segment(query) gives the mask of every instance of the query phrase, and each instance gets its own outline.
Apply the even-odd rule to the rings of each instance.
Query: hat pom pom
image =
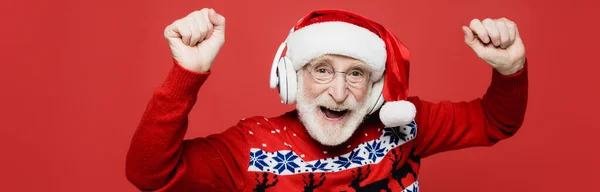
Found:
[[[400,101],[387,102],[381,107],[380,114],[380,119],[383,124],[387,127],[393,127],[406,125],[410,123],[414,120],[416,113],[416,107],[410,102],[404,100]]]

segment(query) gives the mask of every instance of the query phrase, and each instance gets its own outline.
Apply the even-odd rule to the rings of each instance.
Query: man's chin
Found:
[[[337,146],[347,141],[352,135],[352,134],[343,135],[341,134],[329,135],[322,130],[314,130],[314,128],[307,128],[312,137],[321,144],[327,146]]]
[[[317,110],[311,114],[305,114],[301,116],[307,130],[312,137],[317,141],[323,145],[328,146],[336,146],[341,144],[347,141],[351,137],[358,126],[357,124],[350,123],[349,121],[352,117],[352,113],[349,112],[338,118],[331,118],[327,117],[324,113],[319,110]]]

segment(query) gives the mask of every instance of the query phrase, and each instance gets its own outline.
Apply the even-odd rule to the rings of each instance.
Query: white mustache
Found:
[[[355,110],[359,108],[360,106],[359,104],[354,97],[350,96],[341,103],[336,102],[333,98],[326,93],[324,93],[315,98],[315,99],[313,103],[314,106],[321,106],[334,110]]]

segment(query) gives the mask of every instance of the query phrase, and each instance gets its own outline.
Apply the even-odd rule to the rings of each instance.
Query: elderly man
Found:
[[[278,89],[283,103],[296,105],[296,110],[271,118],[257,116],[244,119],[224,132],[190,140],[183,140],[188,124],[188,114],[195,103],[198,91],[210,74],[210,68],[225,39],[225,18],[211,9],[204,9],[192,13],[166,27],[164,35],[170,46],[174,61],[174,65],[164,84],[156,90],[133,137],[127,158],[126,171],[128,180],[141,190],[173,191],[417,191],[420,159],[442,152],[476,146],[490,146],[515,134],[522,124],[527,102],[527,65],[524,46],[515,23],[504,18],[498,19],[472,20],[469,26],[463,26],[465,43],[471,47],[478,56],[493,67],[491,84],[483,97],[467,102],[430,102],[407,96],[408,86],[409,52],[391,33],[378,23],[351,12],[340,10],[314,10],[304,17],[295,25],[275,56],[271,73],[271,87]]]

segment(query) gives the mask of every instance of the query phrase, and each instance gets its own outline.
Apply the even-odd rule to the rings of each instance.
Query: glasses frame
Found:
[[[349,71],[355,68],[353,67],[355,66],[351,67],[348,71],[336,71],[334,67],[329,63],[323,63],[329,66],[333,69],[333,77],[327,81],[323,82],[313,75],[312,71],[317,64],[310,64],[306,66],[306,68],[311,77],[318,83],[321,84],[328,84],[332,82],[337,77],[337,73],[344,74],[344,81],[353,87],[360,87],[364,86],[369,79],[371,74],[370,75],[371,71],[366,71],[365,73],[366,77],[361,81],[356,83],[349,82],[347,76]]]

